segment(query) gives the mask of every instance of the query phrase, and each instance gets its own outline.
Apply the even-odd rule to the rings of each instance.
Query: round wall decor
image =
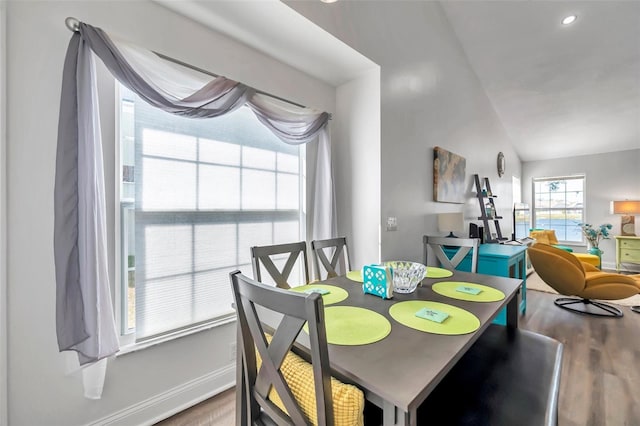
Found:
[[[505,158],[503,153],[499,151],[497,159],[497,167],[498,177],[502,177],[505,171]]]

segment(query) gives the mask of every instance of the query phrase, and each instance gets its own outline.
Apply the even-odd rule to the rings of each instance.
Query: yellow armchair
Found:
[[[558,244],[558,241],[554,230],[530,230],[530,237],[536,239],[537,242],[549,245]]]
[[[619,308],[596,300],[617,300],[626,298],[640,293],[640,274],[630,275],[602,272],[591,264],[580,262],[577,257],[565,251],[544,243],[537,243],[527,249],[532,265],[542,280],[562,295],[575,297],[562,297],[555,300],[555,304],[564,309],[583,314],[612,317],[622,317],[623,313]]]
[[[530,238],[534,239],[539,243],[548,244],[569,252],[573,252],[573,249],[567,246],[560,245],[555,233],[555,230],[551,229],[535,229],[530,231]]]

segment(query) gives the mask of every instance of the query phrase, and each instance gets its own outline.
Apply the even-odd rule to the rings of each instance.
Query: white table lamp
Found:
[[[621,220],[621,235],[626,236],[635,236],[635,214],[640,214],[640,200],[625,200],[623,201],[611,201],[611,212],[614,214],[618,214],[622,215]]]
[[[447,237],[451,237],[458,238],[454,233],[455,231],[460,232],[464,232],[464,226],[463,213],[458,212],[456,213],[444,213],[438,214],[438,227],[440,232],[449,232],[449,236],[448,234]]]

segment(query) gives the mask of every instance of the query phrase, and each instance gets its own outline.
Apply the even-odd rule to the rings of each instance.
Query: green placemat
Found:
[[[428,278],[444,278],[449,277],[453,275],[453,272],[449,270],[441,268],[435,267],[427,266],[427,269],[425,273],[425,277]]]
[[[323,303],[325,306],[343,301],[343,300],[347,299],[348,295],[347,291],[339,287],[329,285],[313,284],[301,286],[291,288],[292,291],[300,292],[304,292],[311,289],[315,288],[324,289],[330,292],[322,295],[323,299]]]
[[[478,302],[494,302],[502,300],[505,298],[505,294],[501,291],[494,288],[479,284],[465,282],[444,281],[433,284],[432,289],[437,293],[454,299]],[[461,286],[473,288],[481,290],[479,294],[475,295],[462,292],[456,289]]]
[[[390,307],[389,312],[393,319],[406,326],[421,331],[435,334],[450,335],[458,335],[471,333],[479,328],[480,322],[476,316],[466,310],[450,305],[436,302],[417,300],[410,300],[396,303]],[[424,308],[427,308],[448,313],[449,317],[441,323],[439,323],[417,317],[414,314]]]
[[[349,306],[331,306],[324,309],[325,317],[325,323],[327,339],[328,343],[338,345],[362,345],[376,342],[386,337],[391,332],[391,323],[382,315],[370,310],[362,308]],[[304,328],[308,333],[308,325],[305,324]]]
[[[363,282],[363,279],[361,270],[353,270],[355,271],[351,271],[347,272],[346,277],[351,280],[358,282]]]

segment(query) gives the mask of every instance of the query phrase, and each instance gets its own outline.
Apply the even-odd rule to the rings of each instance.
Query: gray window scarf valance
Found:
[[[316,179],[313,238],[335,237],[335,214],[328,129],[329,113],[290,106],[259,93],[250,87],[223,77],[210,78],[186,95],[165,87],[157,76],[164,60],[149,51],[116,39],[98,28],[81,23],[69,43],[64,65],[58,135],[54,202],[55,212],[54,243],[57,293],[56,312],[58,342],[60,351],[75,350],[81,365],[89,364],[114,354],[119,348],[108,281],[106,240],[107,236],[102,152],[94,60],[92,53],[99,57],[118,80],[153,106],[174,114],[197,118],[217,117],[247,104],[260,121],[286,143],[299,144],[319,140]],[[171,76],[164,76],[168,81],[177,74],[174,66]]]

